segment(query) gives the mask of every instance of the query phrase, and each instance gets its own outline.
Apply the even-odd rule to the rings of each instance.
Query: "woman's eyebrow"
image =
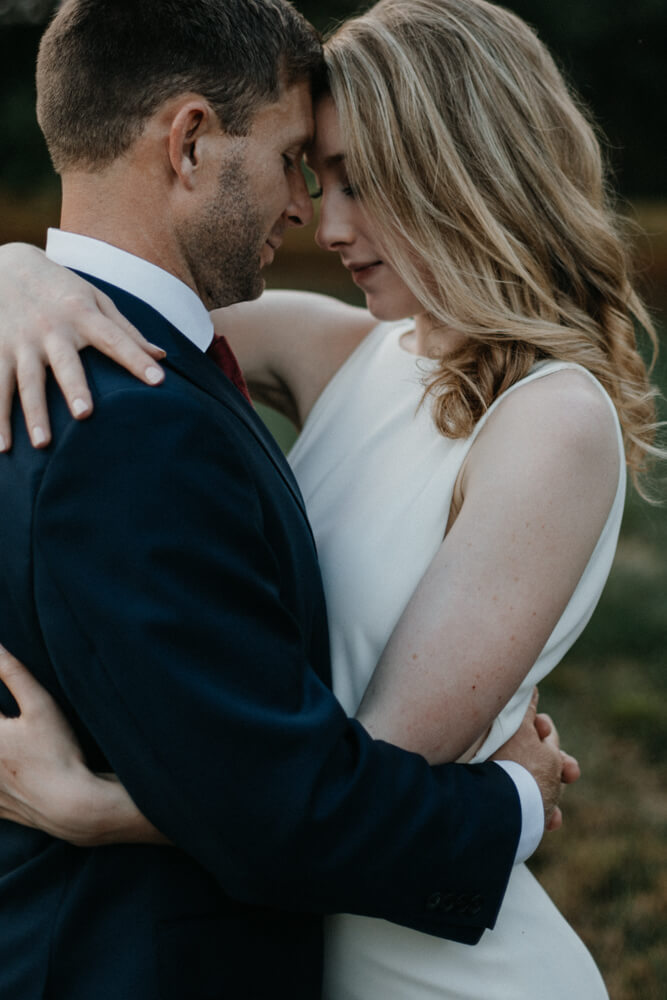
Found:
[[[323,165],[327,168],[331,168],[336,166],[345,161],[345,154],[341,152],[342,153],[333,154],[325,158]]]

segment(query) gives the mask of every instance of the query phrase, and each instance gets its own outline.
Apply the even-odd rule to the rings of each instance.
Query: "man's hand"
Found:
[[[538,693],[536,688],[520,729],[490,758],[496,760],[513,760],[527,769],[535,779],[541,792],[545,814],[545,829],[551,831],[559,829],[562,824],[562,815],[559,805],[563,785],[576,781],[580,776],[580,768],[575,758],[561,750],[557,729],[549,716],[545,714],[537,714]]]

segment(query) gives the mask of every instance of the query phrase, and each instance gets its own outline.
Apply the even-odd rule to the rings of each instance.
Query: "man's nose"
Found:
[[[291,190],[291,199],[290,204],[287,209],[288,224],[295,227],[308,225],[312,221],[313,215],[313,210],[312,201],[308,192],[307,184],[302,172],[299,168],[293,175]]]

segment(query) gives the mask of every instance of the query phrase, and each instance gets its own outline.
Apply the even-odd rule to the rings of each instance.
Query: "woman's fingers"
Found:
[[[110,298],[77,275],[46,260],[41,252],[31,247],[0,248],[10,262],[7,274],[16,278],[22,294],[16,294],[14,279],[5,282],[3,288],[3,312],[4,328],[0,327],[0,451],[8,451],[12,443],[10,419],[14,392],[18,388],[30,438],[35,447],[44,447],[51,441],[51,432],[45,396],[45,368],[51,367],[74,417],[81,420],[92,412],[93,402],[78,352],[89,346],[95,347],[148,385],[156,385],[164,380],[164,372],[158,363],[166,354],[162,349],[147,342],[119,311]]]
[[[21,715],[27,722],[31,716],[55,709],[55,704],[49,694],[34,678],[24,665],[4,648],[0,645],[0,679],[8,689],[19,707]]]
[[[165,351],[149,342],[122,315],[108,296],[95,289],[94,303],[80,306],[75,317],[77,332],[74,337],[68,329],[67,336],[55,332],[46,338],[44,344],[47,360],[68,404],[72,417],[83,420],[93,412],[93,403],[84,368],[79,356],[79,351],[86,346],[93,346],[147,384],[157,385],[164,380],[164,371],[155,361],[165,356]]]
[[[88,387],[85,371],[76,347],[68,340],[60,340],[55,338],[46,342],[46,349],[48,353],[48,362],[55,378],[67,402],[70,412],[75,419],[83,419],[91,414],[93,409],[92,397]]]
[[[45,394],[45,380],[46,374],[45,363],[39,353],[33,348],[25,347],[17,357],[16,379],[22,408],[29,436],[34,448],[44,448],[51,440],[50,426]]]
[[[13,365],[7,362],[5,358],[0,358],[0,452],[7,452],[11,447],[12,442],[11,423],[10,419],[16,382],[15,369]]]
[[[37,343],[24,343],[16,361],[16,382],[29,435],[34,448],[42,448],[50,443],[51,433],[45,390],[46,367],[50,366],[74,418],[83,420],[93,412],[93,402],[79,353],[83,346],[92,345],[149,385],[158,385],[164,378],[164,372],[155,362],[156,357],[165,357],[165,352],[147,341],[123,318],[109,299],[106,306],[101,293],[100,305],[116,313],[110,317],[96,309],[86,308],[78,316],[79,323],[86,324],[85,334],[54,331],[44,337],[42,350]],[[0,365],[0,432],[5,440],[5,451],[11,446],[10,415],[14,388],[14,374],[12,366],[6,362]]]
[[[100,311],[95,330],[90,329],[91,338],[87,341],[146,383],[150,385],[158,385],[164,378],[164,371],[155,361],[166,357],[166,351],[146,340],[120,312],[109,297],[96,290],[95,300]]]

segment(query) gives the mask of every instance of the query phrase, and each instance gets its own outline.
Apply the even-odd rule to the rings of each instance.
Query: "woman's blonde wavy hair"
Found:
[[[443,435],[465,437],[497,396],[528,372],[535,362],[547,358],[580,363],[601,381],[615,404],[623,427],[628,465],[637,486],[649,455],[665,456],[655,444],[655,395],[635,340],[635,327],[643,328],[656,354],[657,340],[652,321],[632,286],[626,239],[605,187],[600,149],[593,128],[535,33],[517,15],[482,0],[381,0],[366,13],[343,24],[325,43],[330,88],[346,139],[346,165],[350,181],[371,217],[390,262],[437,325],[467,333],[463,346],[443,359],[425,389],[434,399],[434,418]]]

